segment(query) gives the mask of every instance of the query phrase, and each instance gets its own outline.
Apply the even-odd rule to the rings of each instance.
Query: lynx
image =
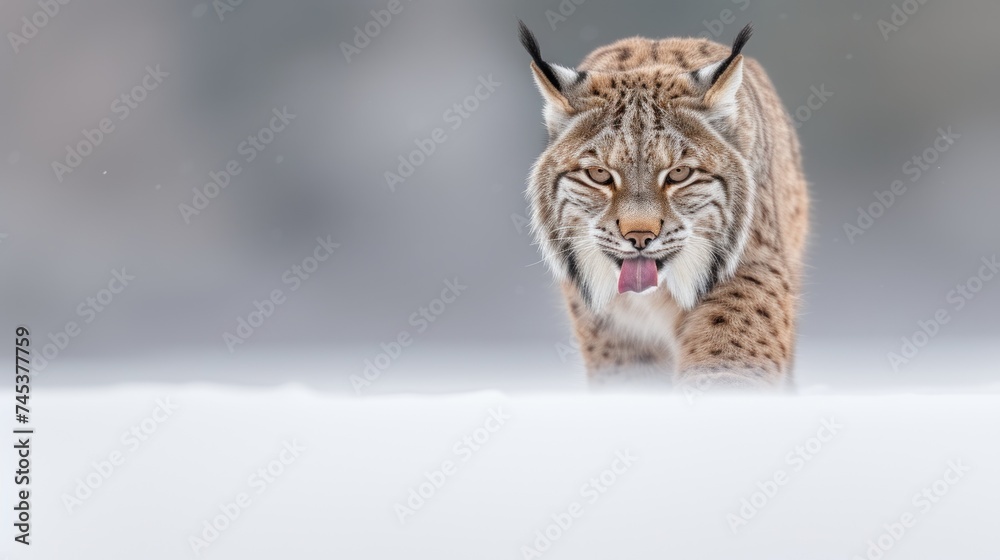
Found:
[[[521,22],[520,39],[531,58],[530,68],[543,100],[548,143],[532,169],[527,192],[534,236],[548,265],[560,284],[592,384],[640,377],[666,379],[678,386],[737,388],[787,388],[791,386],[796,320],[808,219],[808,197],[797,137],[790,119],[761,65],[740,53],[753,32],[750,24],[739,32],[730,48],[703,38],[625,39],[593,51],[574,69],[546,62],[532,33]]]

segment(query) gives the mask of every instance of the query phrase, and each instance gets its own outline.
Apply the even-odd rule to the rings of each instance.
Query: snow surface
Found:
[[[1000,559],[997,531],[1000,485],[1000,396],[993,394],[756,397],[466,393],[442,396],[395,395],[354,398],[291,385],[269,389],[200,384],[172,385],[144,384],[109,388],[47,388],[32,399],[32,546],[11,545],[8,558],[138,559],[183,558],[209,558],[458,559],[566,559],[655,558],[826,559],[869,558],[869,540],[892,544],[882,559]],[[437,489],[410,513],[398,508],[447,460],[454,464]],[[215,535],[204,528],[243,492],[246,496],[238,516]],[[156,429],[135,448],[121,434],[144,423]],[[774,494],[750,517],[741,500],[753,500],[760,487]],[[12,508],[3,507],[4,542],[13,543]],[[123,459],[105,479],[96,470],[117,451]],[[4,455],[3,480],[10,481],[15,461],[9,447]],[[545,547],[537,531],[556,536],[537,556],[524,547]],[[461,442],[465,436],[481,438],[476,451]],[[11,484],[3,484],[4,504],[13,503]],[[153,415],[159,401],[178,410]],[[87,477],[101,484],[84,498]],[[255,472],[271,467],[270,483]],[[904,514],[914,516],[900,534]],[[894,525],[899,538],[882,535]],[[934,499],[916,497],[926,487]]]

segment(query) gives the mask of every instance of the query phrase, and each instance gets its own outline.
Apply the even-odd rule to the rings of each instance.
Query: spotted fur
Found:
[[[791,383],[796,317],[808,216],[808,200],[796,133],[762,66],[740,54],[752,31],[748,25],[729,47],[702,38],[625,39],[593,51],[575,70],[543,61],[537,41],[522,23],[522,41],[529,52],[535,81],[544,99],[544,117],[550,141],[531,171],[528,191],[533,231],[547,263],[560,282],[591,379],[597,382],[616,380],[638,371],[670,376],[677,382],[716,385],[776,387]],[[641,293],[617,293],[617,279],[623,260],[641,254],[657,261],[659,286]],[[622,220],[657,234],[641,251],[624,239]],[[680,166],[692,169],[689,179],[675,185],[665,184],[665,173]],[[595,183],[584,170],[596,167],[610,171],[615,180],[608,186]]]

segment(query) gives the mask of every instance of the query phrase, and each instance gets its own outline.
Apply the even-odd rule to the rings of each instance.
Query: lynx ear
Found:
[[[544,113],[547,125],[551,133],[558,131],[567,118],[578,112],[579,108],[575,107],[571,100],[573,96],[568,92],[576,86],[582,83],[586,77],[586,73],[546,62],[542,59],[539,46],[535,37],[523,22],[519,20],[519,34],[521,43],[532,58],[531,68],[533,73],[535,82],[545,102]]]
[[[737,107],[736,103],[737,95],[743,80],[743,58],[741,51],[753,32],[752,25],[748,24],[738,34],[734,41],[730,55],[725,59],[690,73],[695,84],[700,84],[708,88],[703,97],[704,103],[712,113],[720,117],[729,117],[735,114]]]

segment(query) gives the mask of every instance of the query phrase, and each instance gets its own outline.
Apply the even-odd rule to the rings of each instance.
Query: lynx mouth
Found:
[[[658,285],[658,269],[661,263],[656,260],[644,257],[636,257],[621,261],[621,268],[618,283],[618,293],[622,294],[630,291],[640,293]]]

